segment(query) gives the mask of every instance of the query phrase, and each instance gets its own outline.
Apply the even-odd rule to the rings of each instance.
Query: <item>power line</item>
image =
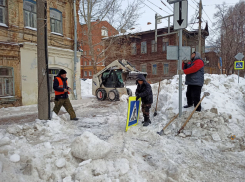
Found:
[[[171,12],[173,12],[173,8],[172,10],[161,0],[160,0],[164,6],[165,5]]]
[[[146,0],[161,10],[169,14],[170,13],[166,11],[161,8],[150,1],[148,0]]]

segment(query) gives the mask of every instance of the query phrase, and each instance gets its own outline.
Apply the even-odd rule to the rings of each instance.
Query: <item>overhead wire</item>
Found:
[[[169,14],[170,13],[166,11],[161,8],[153,3],[149,0],[146,0],[161,10]]]

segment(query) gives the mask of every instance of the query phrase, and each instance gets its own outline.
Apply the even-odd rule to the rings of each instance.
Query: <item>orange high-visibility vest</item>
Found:
[[[59,88],[63,88],[63,82],[61,78],[60,77],[56,77],[57,81],[58,79],[59,84]],[[65,94],[65,92],[55,91],[55,95],[60,95]],[[68,87],[68,83],[66,79],[66,83]],[[70,92],[67,93],[70,94]]]

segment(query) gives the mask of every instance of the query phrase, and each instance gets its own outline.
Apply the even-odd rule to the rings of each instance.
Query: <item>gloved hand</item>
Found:
[[[135,93],[136,97],[136,101],[140,98],[139,94],[137,92]]]
[[[178,75],[180,75],[185,74],[183,70],[178,70]]]
[[[183,61],[186,65],[189,61],[187,60],[183,60]]]

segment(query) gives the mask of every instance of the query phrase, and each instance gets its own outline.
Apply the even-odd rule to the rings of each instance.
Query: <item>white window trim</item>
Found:
[[[164,75],[168,75],[169,73],[169,63],[163,63],[163,73]],[[168,73],[165,73],[165,65],[168,65]]]
[[[152,69],[151,72],[152,70],[152,75],[157,75],[158,67],[158,64],[156,63],[152,63],[152,67],[151,65]],[[156,65],[157,66],[156,69],[156,74],[153,74],[153,65]]]
[[[92,76],[92,71],[89,71],[89,76]]]
[[[36,12],[32,11],[31,11],[24,9],[25,8],[24,4],[27,3],[31,4],[35,6],[36,6],[36,5],[35,1],[31,2],[32,1],[26,1],[24,0],[23,3],[23,10],[24,18],[24,22],[25,28],[30,27],[29,30],[31,28],[33,31],[33,28],[37,28],[37,6],[36,8]],[[27,21],[25,17],[25,12],[27,12],[32,15],[32,14],[35,15],[36,19],[31,21],[35,21],[33,22],[35,23],[33,27],[30,25],[30,22],[28,22],[28,26],[27,24],[26,26],[27,22],[25,22],[30,20],[29,17]]]
[[[53,17],[51,17],[51,15],[50,16],[50,25],[51,33],[56,35],[63,36],[63,24],[62,11],[61,13],[58,9],[52,8],[50,8],[50,14],[51,14],[52,10],[53,11],[59,13],[60,17],[60,20]],[[61,28],[60,26],[61,32],[52,31],[52,20],[54,20],[54,22],[60,22],[61,24]],[[57,29],[57,27],[53,27],[56,29]]]
[[[6,24],[6,13],[7,9],[6,4],[6,0],[2,1],[4,2],[4,5],[1,5],[0,8],[3,9],[3,22],[0,22],[0,26],[7,27],[8,27]]]
[[[88,77],[87,76],[87,71],[84,71],[84,76]]]

